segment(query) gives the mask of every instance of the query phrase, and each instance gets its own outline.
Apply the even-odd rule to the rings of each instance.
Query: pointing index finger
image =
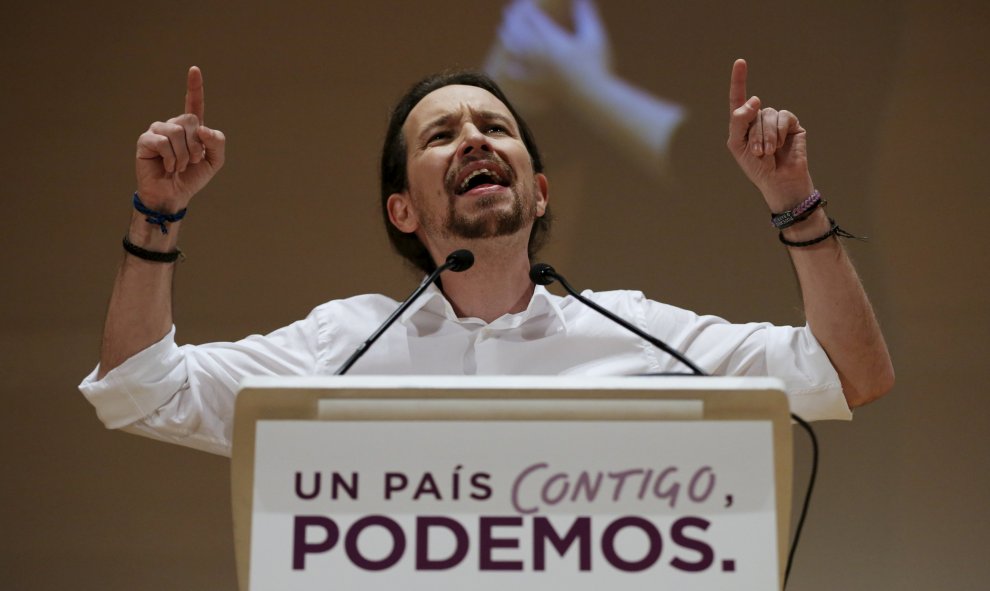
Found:
[[[193,66],[188,70],[187,81],[187,89],[185,97],[185,113],[190,113],[196,115],[201,125],[204,121],[205,117],[205,101],[202,71],[197,66]]]
[[[748,100],[746,87],[748,67],[745,59],[737,59],[733,65],[730,81],[729,96],[729,107],[730,113],[742,106]]]

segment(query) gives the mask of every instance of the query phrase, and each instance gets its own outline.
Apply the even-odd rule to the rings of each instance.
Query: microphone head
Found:
[[[546,286],[549,285],[555,281],[555,271],[551,265],[544,263],[537,263],[531,266],[529,276],[534,284]]]
[[[470,268],[474,263],[474,256],[471,251],[464,249],[460,249],[451,253],[446,259],[445,264],[449,270],[456,272],[464,271]]]

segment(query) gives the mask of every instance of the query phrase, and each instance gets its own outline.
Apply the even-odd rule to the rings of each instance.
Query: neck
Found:
[[[477,317],[489,323],[506,314],[524,311],[528,305],[535,287],[529,278],[530,264],[526,248],[506,248],[498,239],[473,240],[449,250],[468,248],[475,255],[475,263],[469,270],[459,273],[445,273],[443,277],[443,291],[459,317]]]

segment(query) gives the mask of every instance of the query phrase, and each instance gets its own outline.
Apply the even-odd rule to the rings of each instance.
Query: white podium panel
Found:
[[[766,589],[779,589],[785,520],[781,500],[789,507],[790,493],[780,487],[781,460],[790,461],[789,441],[781,459],[781,432],[787,428],[786,399],[765,380],[751,388],[700,378],[582,380],[581,387],[528,378],[524,387],[512,380],[456,380],[430,388],[408,377],[384,386],[378,379],[335,378],[332,384],[254,384],[253,402],[239,400],[234,462],[235,527],[242,588],[251,590],[478,589]]]

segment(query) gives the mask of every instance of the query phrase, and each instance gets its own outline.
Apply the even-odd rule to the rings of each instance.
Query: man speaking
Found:
[[[413,303],[349,371],[356,374],[555,375],[622,375],[683,371],[679,361],[571,297],[558,297],[532,282],[529,269],[549,227],[550,185],[531,131],[496,84],[481,74],[460,73],[430,77],[413,86],[393,110],[382,154],[381,203],[389,238],[400,253],[427,274],[441,266],[452,252],[465,248],[474,254],[474,265],[459,273],[446,273]],[[225,136],[205,125],[204,86],[199,68],[189,70],[184,114],[150,126],[137,142],[135,208],[123,245],[125,254],[112,291],[98,366],[79,386],[106,425],[216,453],[229,454],[235,393],[242,378],[251,375],[332,375],[399,304],[383,295],[363,295],[322,304],[303,320],[264,336],[254,335],[237,342],[178,347],[174,340],[171,293],[181,222],[190,201],[224,164]],[[741,59],[733,64],[729,93],[729,149],[744,172],[761,192],[792,260],[800,285],[808,325],[782,328],[764,323],[734,324],[655,302],[632,290],[585,294],[590,300],[669,344],[712,375],[776,376],[784,381],[792,411],[806,419],[849,418],[850,409],[878,398],[893,386],[893,371],[884,340],[859,279],[837,238],[844,232],[824,212],[824,197],[816,190],[809,173],[805,132],[793,112],[763,107],[758,97],[746,95],[747,64]]]

